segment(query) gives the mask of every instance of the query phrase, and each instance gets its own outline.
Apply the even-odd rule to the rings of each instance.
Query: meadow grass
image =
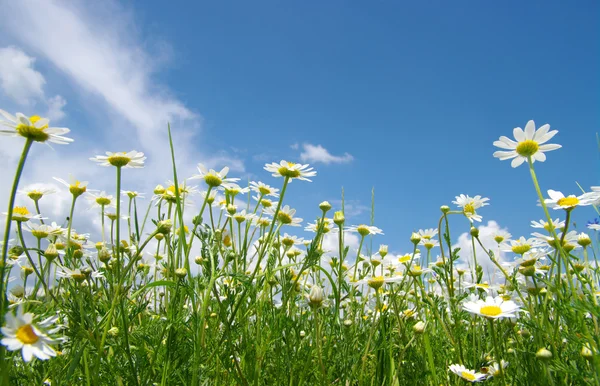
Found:
[[[515,238],[503,231],[495,235],[495,247],[483,246],[477,225],[488,199],[480,196],[457,195],[454,208],[442,205],[439,218],[431,219],[433,227],[406,235],[414,247],[407,255],[392,255],[385,244],[374,250],[371,241],[383,231],[373,224],[347,225],[344,212],[323,201],[314,211],[314,221],[305,226],[314,237],[306,239],[288,234],[303,222],[285,200],[286,192],[317,174],[310,166],[283,161],[264,166],[274,177],[277,188],[255,181],[242,188],[227,168],[217,171],[198,166],[198,175],[185,179],[177,174],[175,149],[170,141],[173,168],[172,183],[157,186],[147,208],[138,207],[139,192],[121,190],[124,169],[144,167],[143,152],[111,153],[91,159],[115,174],[115,195],[88,190],[87,182],[61,180],[72,196],[69,220],[63,227],[43,217],[38,202],[52,192],[36,190],[22,192],[32,199],[28,207],[14,207],[21,174],[34,142],[69,143],[68,129],[52,129],[45,119],[1,112],[6,122],[2,133],[24,138],[24,147],[11,190],[2,249],[0,312],[3,339],[0,348],[1,384],[22,385],[459,385],[471,382],[505,385],[545,385],[600,384],[599,330],[597,238],[572,231],[571,215],[578,207],[600,203],[600,189],[567,197],[554,190],[543,196],[533,164],[545,160],[544,153],[561,147],[545,143],[557,133],[545,125],[536,130],[532,121],[514,132],[515,140],[504,137],[494,143],[501,149],[493,156],[530,169],[532,192],[541,202],[539,232],[529,238]],[[73,221],[87,215],[83,197],[97,207],[102,226],[98,235],[79,234],[72,227]],[[470,225],[471,252],[453,248],[454,228],[462,229]],[[495,265],[495,272],[484,272],[475,253],[478,245]],[[351,249],[344,240],[349,231],[359,235],[359,249]],[[335,240],[336,249],[323,251],[324,238]],[[202,196],[190,183],[198,179],[203,188]],[[596,233],[600,226],[592,223],[590,230]],[[550,211],[563,217],[553,221]]]

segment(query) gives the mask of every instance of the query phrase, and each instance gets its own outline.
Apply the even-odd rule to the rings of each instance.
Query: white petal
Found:
[[[533,120],[531,120],[526,124],[525,131],[525,136],[527,140],[531,140],[534,138],[535,132],[535,124]]]
[[[525,134],[521,128],[519,127],[513,129],[513,135],[518,142],[521,142],[526,140]]]
[[[17,119],[16,117],[3,110],[0,109],[0,115],[1,115],[6,119],[14,123],[16,123]]]
[[[539,148],[540,151],[543,152],[555,150],[561,148],[562,146],[558,144],[544,144],[546,145],[541,145]]]
[[[40,129],[38,128],[42,128],[44,126],[48,125],[49,121],[47,118],[40,118],[34,125],[34,127]]]
[[[537,152],[533,157],[537,160],[535,161],[544,162],[546,159],[546,157],[544,153],[542,152]]]
[[[511,165],[514,169],[515,168],[521,165],[525,160],[525,158],[520,156],[515,158],[514,158],[512,162],[511,161]]]

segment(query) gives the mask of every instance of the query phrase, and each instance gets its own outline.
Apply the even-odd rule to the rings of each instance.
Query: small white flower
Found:
[[[98,163],[102,166],[110,166],[130,168],[142,168],[144,165],[145,158],[144,153],[133,150],[129,152],[106,152],[104,156],[100,155],[89,159]]]
[[[37,142],[49,142],[59,144],[68,144],[74,140],[63,136],[71,131],[67,128],[49,127],[49,119],[36,116],[27,117],[21,113],[16,113],[16,117],[0,109],[0,113],[7,121],[0,121],[0,125],[11,128],[13,130],[0,130],[0,135],[14,136],[21,136]]]
[[[561,145],[555,144],[544,144],[548,141],[558,132],[557,130],[549,131],[551,125],[545,124],[536,131],[534,120],[529,120],[524,131],[519,127],[513,129],[513,134],[517,142],[503,136],[493,143],[494,146],[507,150],[494,152],[493,156],[502,160],[512,159],[511,166],[515,168],[526,162],[530,156],[533,163],[537,161],[544,162],[546,159],[544,152],[555,150],[561,148]]]
[[[456,200],[452,202],[462,209],[465,216],[472,222],[473,220],[480,222],[482,221],[482,217],[476,213],[476,210],[484,206],[489,205],[486,201],[489,201],[489,198],[483,198],[479,195],[472,197],[462,194],[459,196],[455,196]]]
[[[472,297],[470,301],[465,301],[462,306],[465,311],[491,319],[495,319],[511,317],[516,317],[520,307],[516,303],[511,300],[505,301],[501,296],[495,297],[488,296],[485,300],[477,299]]]
[[[558,209],[571,210],[578,206],[584,206],[591,205],[592,201],[589,196],[587,196],[584,194],[579,196],[571,195],[565,197],[560,191],[548,190],[549,199],[545,199],[544,202],[548,207],[556,210]]]
[[[312,177],[316,175],[316,171],[307,164],[300,164],[289,162],[282,160],[279,164],[277,163],[266,164],[264,168],[266,171],[271,172],[273,177],[285,177],[289,179],[291,183],[293,179],[297,179],[312,182],[308,177]]]
[[[212,169],[208,170],[203,164],[198,164],[197,168],[200,173],[189,178],[189,180],[200,179],[204,180],[207,185],[211,187],[218,187],[222,185],[227,185],[239,181],[239,178],[226,178],[229,171],[228,167],[223,168],[218,172]]]
[[[449,366],[450,371],[451,371],[463,379],[469,382],[480,382],[486,380],[487,375],[480,373],[476,372],[473,370],[468,369],[464,366],[459,364],[453,364]]]
[[[1,330],[4,337],[0,342],[10,351],[14,351],[21,350],[24,362],[30,362],[34,356],[41,360],[46,360],[56,356],[56,351],[49,345],[58,342],[44,334],[39,328],[32,324],[34,316],[31,312],[23,314],[22,304],[17,307],[16,317],[11,311],[7,313],[5,319],[7,324]],[[40,327],[47,328],[57,320],[56,315],[39,323]],[[49,332],[56,332],[56,329]]]

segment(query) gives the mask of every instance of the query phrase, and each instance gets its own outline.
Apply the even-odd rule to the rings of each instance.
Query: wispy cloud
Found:
[[[333,155],[325,148],[321,145],[313,145],[309,143],[306,143],[302,145],[303,150],[300,155],[301,160],[305,162],[320,163],[328,164],[335,163],[341,164],[342,163],[347,163],[351,162],[354,158],[351,154],[345,153],[341,156],[337,156]]]

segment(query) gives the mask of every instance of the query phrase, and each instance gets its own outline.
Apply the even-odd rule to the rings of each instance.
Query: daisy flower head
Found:
[[[505,150],[493,152],[493,156],[502,160],[512,159],[511,165],[514,169],[519,166],[530,158],[532,163],[536,161],[544,162],[546,158],[545,152],[551,151],[563,147],[557,144],[545,144],[558,132],[557,130],[549,131],[551,125],[545,124],[536,130],[534,120],[529,120],[524,130],[518,127],[513,130],[513,134],[516,140],[515,141],[503,136],[493,143],[495,146]]]
[[[510,300],[506,301],[500,296],[495,297],[489,296],[484,300],[478,299],[475,297],[471,297],[470,300],[464,302],[462,306],[463,309],[473,314],[479,315],[491,319],[498,319],[502,318],[515,317],[520,308],[514,301]]]
[[[234,197],[238,195],[239,194],[245,194],[249,192],[250,190],[251,189],[247,187],[243,188],[239,185],[235,183],[231,183],[220,186],[223,188],[223,189],[226,195],[230,197]]]
[[[81,181],[77,180],[71,175],[69,175],[69,182],[65,181],[64,179],[53,177],[53,179],[61,183],[67,187],[69,191],[74,197],[78,197],[87,191],[87,187],[88,181]]]
[[[53,222],[51,225],[43,224],[28,223],[24,230],[31,232],[33,236],[39,239],[48,238],[46,237],[53,236],[57,237],[62,235],[64,231],[60,226]]]
[[[97,193],[88,192],[86,198],[92,205],[90,209],[96,208],[115,207],[113,200],[115,198],[111,195],[109,195],[104,191]]]
[[[122,191],[121,194],[130,198],[130,199],[137,198],[143,199],[144,197],[144,193],[141,193],[136,191],[132,191],[126,190],[128,191]]]
[[[311,166],[310,168],[308,164],[302,164],[290,162],[283,160],[279,163],[274,163],[266,164],[264,168],[266,171],[271,172],[273,177],[283,177],[287,178],[291,183],[293,179],[305,180],[303,181],[313,182],[307,177],[312,177],[316,176],[316,170],[315,172]]]
[[[141,168],[144,166],[144,162],[145,158],[144,153],[133,150],[129,152],[106,152],[104,156],[100,155],[89,159],[98,163],[102,166],[114,166],[118,168],[124,167],[129,168]]]
[[[565,197],[561,191],[548,190],[549,199],[545,199],[544,202],[549,208],[557,210],[562,209],[569,211],[573,209],[578,206],[584,206],[591,205],[592,201],[589,196],[587,196],[584,194],[579,196],[571,195]]]
[[[439,244],[438,240],[433,239],[429,238],[429,239],[422,238],[419,244],[424,246],[427,250],[431,250],[433,248],[437,246],[439,246]]]
[[[532,249],[541,246],[541,242],[538,239],[534,238],[525,239],[522,235],[519,239],[515,240],[509,240],[501,245],[501,251],[507,252],[511,252],[519,255],[523,255]]]
[[[29,189],[18,190],[18,193],[25,195],[35,202],[39,201],[43,196],[51,194],[56,192],[56,190],[51,188],[27,188]]]
[[[26,222],[35,219],[44,219],[40,216],[42,215],[34,214],[30,213],[28,209],[24,206],[17,206],[13,208],[12,216],[11,220],[13,221],[20,222]],[[8,213],[2,213],[7,216],[8,216]]]
[[[279,197],[279,193],[278,195],[279,190],[264,183],[259,181],[260,182],[251,181],[250,184],[250,189],[257,193],[261,196],[266,196]]]
[[[293,226],[300,226],[300,223],[304,220],[301,218],[296,218],[294,217],[296,210],[291,208],[287,205],[283,206],[277,213],[277,219],[281,224]],[[275,216],[276,209],[270,208],[266,212],[270,215]]]
[[[453,364],[449,366],[450,371],[462,378],[462,379],[472,383],[477,382],[481,382],[487,379],[486,374],[479,373],[472,370],[468,369],[464,366],[459,364]]]
[[[33,324],[34,314],[30,313],[23,313],[22,305],[18,305],[16,315],[9,311],[5,316],[6,324],[0,329],[4,337],[0,342],[10,351],[14,351],[21,350],[24,362],[30,362],[34,356],[41,360],[47,360],[57,355],[55,351],[50,345],[58,342],[42,332],[37,326]],[[51,326],[57,319],[57,316],[46,319],[39,323],[39,327],[46,328]],[[58,328],[49,331],[50,333],[57,332]]]
[[[315,223],[310,223],[305,227],[305,231],[307,231],[317,233],[322,226],[322,232],[325,234],[331,232],[338,232],[339,230],[338,228],[334,226],[332,219],[328,218],[322,218],[324,219],[319,219],[314,222]]]
[[[495,241],[499,244],[506,242],[511,239],[512,235],[508,232],[503,230],[500,230],[495,232],[491,235],[493,236]]]
[[[239,181],[239,178],[226,178],[229,171],[229,167],[224,167],[218,172],[212,169],[207,169],[203,164],[199,163],[197,167],[199,174],[192,176],[190,180],[196,179],[200,179],[204,180],[207,185],[212,188],[230,184]]]
[[[438,234],[438,230],[434,228],[429,228],[431,229],[420,229],[418,232],[418,233],[421,237],[422,241],[424,239],[431,239],[437,235]]]
[[[548,222],[542,219],[538,222],[539,221],[531,221],[531,227],[534,228],[544,229],[549,232],[550,232],[550,227],[552,224],[552,229],[559,230],[563,229],[565,225],[565,221],[563,221],[557,218],[557,219],[552,220],[551,224]]]
[[[476,210],[484,206],[488,205],[489,198],[483,198],[479,195],[472,197],[462,194],[459,196],[455,196],[456,200],[452,202],[462,209],[465,216],[472,222],[473,220],[480,222],[482,221],[482,217],[476,213]]]
[[[362,224],[357,226],[353,226],[346,228],[346,231],[359,233],[360,235],[364,237],[370,235],[375,235],[379,234],[383,235],[383,231],[379,228],[378,227]]]
[[[59,144],[68,144],[74,140],[63,136],[71,131],[67,128],[49,127],[49,119],[36,116],[26,117],[23,113],[18,113],[14,116],[0,109],[0,114],[5,120],[0,121],[0,125],[10,128],[10,130],[0,130],[0,135],[13,136],[20,136],[38,142],[49,142]]]

